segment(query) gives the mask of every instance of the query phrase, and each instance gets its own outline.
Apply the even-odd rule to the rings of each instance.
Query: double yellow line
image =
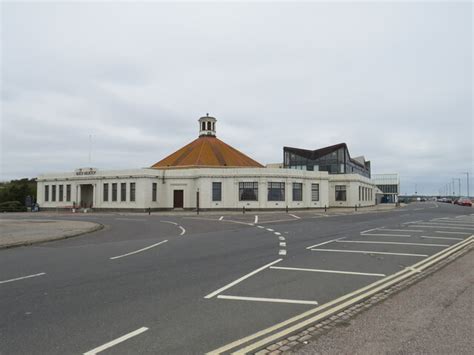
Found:
[[[211,355],[227,353],[238,354],[245,354],[254,352],[265,346],[273,343],[282,338],[287,337],[321,320],[339,312],[353,305],[378,293],[383,290],[412,276],[439,262],[460,250],[472,244],[474,240],[474,234],[470,237],[419,262],[396,273],[327,303],[253,334],[230,343],[207,353]]]

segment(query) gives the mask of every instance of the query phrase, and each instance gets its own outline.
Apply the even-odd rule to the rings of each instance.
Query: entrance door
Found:
[[[176,208],[183,208],[184,206],[184,200],[183,195],[184,197],[184,191],[182,190],[174,190],[173,202],[173,207]]]

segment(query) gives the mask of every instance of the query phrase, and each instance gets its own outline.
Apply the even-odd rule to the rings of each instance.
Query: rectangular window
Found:
[[[152,201],[155,202],[157,201],[157,183],[152,183]]]
[[[335,188],[335,200],[338,201],[346,201],[346,186],[344,185],[336,185]]]
[[[103,186],[103,200],[104,202],[108,202],[109,198],[109,185],[108,183],[104,183]]]
[[[268,201],[285,201],[285,183],[283,182],[269,182],[268,185]]]
[[[49,185],[45,185],[44,196],[44,200],[45,202],[49,201]]]
[[[130,183],[130,201],[133,202],[135,201],[136,189],[136,183],[132,182],[134,183]]]
[[[117,183],[112,183],[112,201],[115,202],[117,201]]]
[[[126,183],[121,183],[121,200],[122,202],[126,201]]]
[[[314,182],[311,186],[311,189],[312,201],[319,201],[319,184],[314,184]]]
[[[72,185],[68,184],[66,186],[66,201],[69,202],[71,201],[71,186]]]
[[[52,196],[51,201],[54,201],[52,202],[56,201],[56,185],[52,185]]]
[[[212,201],[221,201],[222,193],[222,183],[220,182],[213,182],[212,185]]]
[[[302,201],[303,197],[302,188],[303,184],[301,183],[293,183],[293,201]]]
[[[359,201],[361,201],[361,187],[360,185],[358,189],[359,191]]]
[[[240,182],[239,185],[239,200],[242,201],[258,201],[258,182]]]
[[[63,188],[64,190],[64,185],[59,185],[58,200],[58,201],[62,202],[63,200],[64,192]]]

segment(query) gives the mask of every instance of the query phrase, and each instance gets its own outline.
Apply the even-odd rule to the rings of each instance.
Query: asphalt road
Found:
[[[286,213],[244,214],[185,216],[96,214],[57,215],[54,219],[79,219],[103,223],[107,228],[89,235],[34,246],[0,250],[0,354],[77,354],[102,352],[112,354],[187,354],[208,352],[346,294],[405,268],[467,238],[474,233],[473,210],[465,207],[426,202],[390,211],[369,213],[365,212],[326,216],[322,213],[311,211]],[[52,218],[46,213],[35,218]]]

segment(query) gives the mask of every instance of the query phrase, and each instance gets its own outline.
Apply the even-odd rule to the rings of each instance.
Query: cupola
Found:
[[[215,129],[216,122],[216,118],[212,117],[207,113],[206,116],[201,117],[198,121],[199,123],[199,136],[211,136],[215,137],[216,135],[216,127]]]

